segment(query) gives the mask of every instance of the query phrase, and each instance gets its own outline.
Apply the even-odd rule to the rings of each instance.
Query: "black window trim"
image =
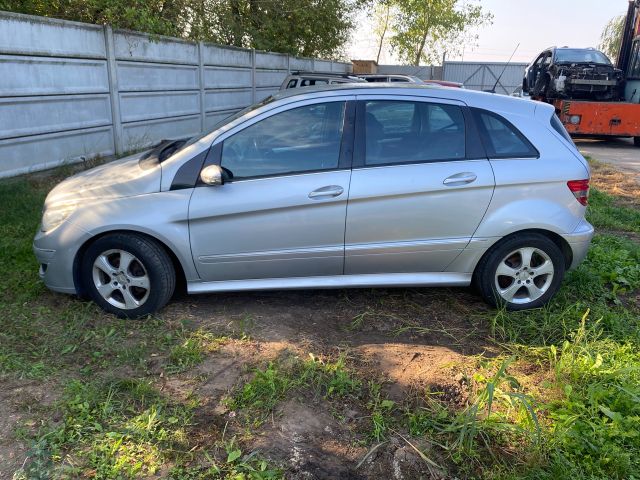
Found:
[[[364,169],[395,166],[428,164],[433,163],[443,163],[460,162],[474,160],[486,160],[488,157],[474,120],[469,110],[468,106],[455,103],[439,102],[437,98],[425,98],[424,100],[413,98],[391,98],[385,97],[380,99],[370,98],[357,101],[356,112],[356,120],[355,137],[353,159],[353,169]],[[370,165],[366,164],[366,128],[365,124],[366,112],[366,102],[375,101],[408,102],[417,103],[419,102],[440,105],[456,106],[461,108],[463,114],[465,126],[465,158],[446,159],[414,160],[402,162],[393,162],[381,164]]]
[[[540,152],[526,136],[511,122],[503,116],[489,110],[475,107],[470,107],[474,118],[476,127],[479,129],[480,137],[489,160],[514,159],[540,159]],[[489,134],[480,118],[478,118],[480,114],[486,114],[495,118],[509,126],[520,140],[532,150],[536,154],[524,155],[492,155],[492,149],[488,142]]]
[[[225,183],[235,183],[270,178],[297,176],[310,174],[331,172],[351,169],[354,147],[353,149],[355,121],[355,100],[335,100],[327,99],[327,102],[319,102],[296,106],[273,114],[274,115],[298,108],[310,105],[318,105],[324,103],[328,103],[341,102],[345,103],[345,109],[341,141],[339,152],[338,168],[284,172],[282,173],[262,175],[225,180]],[[212,146],[205,162],[202,168],[211,165],[216,165],[221,166],[223,149],[223,145],[226,140],[232,136],[244,130],[244,128]],[[207,185],[198,180],[198,186],[205,186]],[[245,128],[249,128],[256,124],[253,123]],[[261,121],[271,117],[271,115],[261,120]]]

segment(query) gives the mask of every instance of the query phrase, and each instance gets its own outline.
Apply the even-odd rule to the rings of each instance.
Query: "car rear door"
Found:
[[[339,275],[343,274],[345,217],[351,172],[350,168],[355,110],[352,97],[338,97],[328,100],[309,100],[282,107],[243,124],[212,148],[220,153],[216,161],[234,177],[222,186],[202,186],[195,188],[190,205],[189,218],[192,253],[198,271],[203,281],[216,281]]]
[[[356,139],[345,235],[345,274],[436,272],[443,271],[468,244],[488,208],[495,185],[493,171],[481,145],[472,120],[464,104],[460,102],[419,97],[367,95],[358,97]]]

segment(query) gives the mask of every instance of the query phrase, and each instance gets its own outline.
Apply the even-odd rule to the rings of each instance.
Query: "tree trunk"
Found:
[[[425,46],[428,33],[426,30],[423,35],[419,46],[416,52],[416,55],[414,61],[414,66],[419,66],[420,64],[421,56]]]
[[[376,60],[376,62],[378,65],[385,36],[388,29],[389,20],[390,14],[390,7],[391,6],[387,5],[383,31],[381,33],[379,45]]]

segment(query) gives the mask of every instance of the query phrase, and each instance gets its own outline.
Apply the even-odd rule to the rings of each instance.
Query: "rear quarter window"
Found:
[[[480,109],[472,109],[484,145],[488,155],[491,158],[539,158],[539,153],[533,145],[516,127],[503,117],[495,113]]]
[[[550,122],[553,129],[566,139],[571,144],[575,145],[572,139],[568,133],[566,129],[555,113],[551,118]]]

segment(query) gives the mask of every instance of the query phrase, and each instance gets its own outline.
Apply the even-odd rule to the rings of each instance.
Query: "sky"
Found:
[[[607,22],[614,16],[626,13],[628,0],[541,0],[529,1],[507,0],[479,0],[480,4],[494,15],[493,24],[476,31],[479,36],[477,45],[471,49],[465,49],[464,60],[498,62],[507,61],[518,43],[521,43],[514,57],[513,62],[530,62],[539,53],[550,46],[597,47],[600,42],[600,36]],[[371,36],[371,22],[364,17],[359,20],[359,25],[347,50],[350,59],[375,59],[377,52],[376,42]],[[398,64],[398,60],[392,53],[384,52],[380,59],[380,64]],[[451,60],[461,60],[462,58],[447,57]]]

